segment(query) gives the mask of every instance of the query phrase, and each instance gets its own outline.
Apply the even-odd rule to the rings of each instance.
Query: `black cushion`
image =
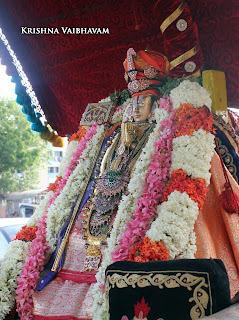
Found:
[[[106,269],[105,286],[109,314],[111,320],[131,319],[164,320],[192,320],[208,316],[225,308],[230,305],[230,293],[228,276],[224,265],[222,261],[218,259],[181,259],[183,260],[158,261],[142,263],[127,261],[122,261],[112,264]]]

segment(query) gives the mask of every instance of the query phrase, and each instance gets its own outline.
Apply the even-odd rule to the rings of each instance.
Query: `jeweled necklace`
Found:
[[[95,189],[92,193],[83,210],[84,210],[83,230],[84,234],[83,239],[86,240],[86,247],[87,249],[85,263],[83,271],[92,270],[97,271],[101,258],[101,253],[100,246],[106,244],[106,240],[110,233],[113,223],[113,215],[122,196],[125,192],[130,179],[130,174],[136,163],[141,151],[147,142],[149,134],[150,134],[155,126],[148,123],[140,123],[140,127],[130,123],[122,126],[121,133],[117,134],[115,138],[110,140],[110,146],[106,152],[101,167],[101,174],[97,181]],[[119,147],[123,145],[125,148],[124,152],[119,152]],[[136,145],[132,150],[130,147],[134,141]],[[139,138],[139,131],[141,136]]]

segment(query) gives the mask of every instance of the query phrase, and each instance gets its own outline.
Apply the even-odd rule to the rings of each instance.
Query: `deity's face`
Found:
[[[146,121],[149,117],[151,110],[151,96],[143,95],[139,95],[141,96],[134,97],[133,100],[133,118],[135,122],[137,122]]]

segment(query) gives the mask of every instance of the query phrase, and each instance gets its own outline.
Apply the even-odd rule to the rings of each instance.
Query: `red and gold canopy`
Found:
[[[128,48],[132,47],[137,51],[144,49],[148,46],[153,50],[160,51],[166,55],[164,43],[166,38],[160,29],[163,17],[160,2],[145,0],[120,1],[112,0],[59,0],[9,1],[0,0],[0,26],[8,39],[11,46],[17,55],[35,91],[49,123],[60,135],[71,134],[76,131],[82,114],[88,102],[96,102],[115,91],[126,88],[122,63],[125,58]],[[197,23],[201,48],[203,53],[206,68],[221,70],[226,72],[228,97],[229,102],[234,105],[239,105],[239,61],[238,57],[239,47],[239,5],[238,0],[188,0],[187,4],[191,10],[192,17]],[[109,28],[110,34],[45,34],[21,34],[22,26],[57,28],[65,27],[102,28]],[[2,64],[6,64],[10,75],[14,74],[11,60],[0,43],[0,57],[2,57]],[[165,8],[164,15],[174,5],[174,1],[164,1]],[[177,46],[180,53],[180,38]]]

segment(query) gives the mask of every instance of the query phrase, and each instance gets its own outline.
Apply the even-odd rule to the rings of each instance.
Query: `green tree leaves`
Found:
[[[38,183],[39,175],[39,168],[43,166],[44,163],[47,163],[47,145],[42,139],[31,131],[29,122],[27,121],[25,116],[21,112],[21,108],[15,101],[11,100],[1,99],[0,102],[0,192],[9,192],[25,190],[39,187]]]

